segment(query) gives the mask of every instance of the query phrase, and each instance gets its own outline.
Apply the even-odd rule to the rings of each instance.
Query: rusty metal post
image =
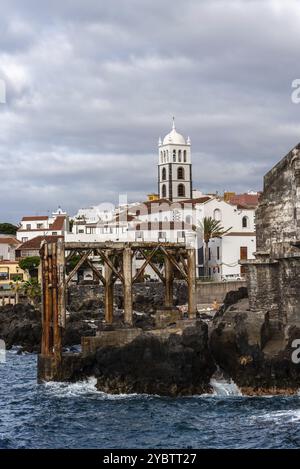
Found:
[[[196,263],[195,248],[187,248],[188,273],[188,312],[189,318],[195,318],[197,310],[196,301]]]
[[[42,297],[43,301],[42,308],[42,339],[41,354],[45,356],[50,356],[50,338],[51,318],[51,314],[49,300],[49,266],[48,247],[48,243],[45,242],[42,246],[41,250],[42,270]]]
[[[104,265],[105,275],[105,289],[104,287],[105,295],[105,322],[109,324],[113,324],[113,292],[114,288],[113,279],[113,273],[111,268],[105,261]]]
[[[134,324],[133,323],[133,319],[132,296],[132,252],[130,246],[125,246],[123,252],[123,271],[124,283],[123,287],[124,291],[124,322],[130,325]]]
[[[169,259],[165,254],[164,258],[165,270],[165,307],[169,307],[173,306],[173,280],[174,276],[172,263],[171,263]]]
[[[65,255],[65,248],[63,239],[58,239],[57,244],[57,264],[58,286],[58,320],[60,327],[65,328],[66,322],[66,278]]]

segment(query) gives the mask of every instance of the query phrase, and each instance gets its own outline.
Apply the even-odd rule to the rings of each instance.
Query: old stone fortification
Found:
[[[300,326],[300,231],[300,154],[299,145],[289,153],[270,171],[266,175],[264,179],[264,190],[256,213],[257,247],[256,259],[247,263],[249,271],[249,298],[251,311],[268,313],[270,321],[283,328],[291,324]]]
[[[300,144],[293,149],[264,177],[264,190],[256,214],[257,248],[255,259],[243,262],[247,267],[247,272],[249,304],[244,301],[232,306],[223,314],[216,317],[211,336],[211,349],[218,363],[236,382],[247,393],[261,393],[294,392],[300,387],[300,365],[292,361],[293,341],[300,338]]]

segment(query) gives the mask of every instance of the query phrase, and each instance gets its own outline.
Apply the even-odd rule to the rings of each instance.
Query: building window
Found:
[[[178,162],[181,162],[181,150],[178,150]]]
[[[22,243],[24,243],[28,241],[28,237],[22,237]]]
[[[94,234],[95,232],[95,228],[93,227],[86,227],[86,234]]]
[[[166,232],[161,232],[163,231],[159,232],[158,233],[158,238],[161,239],[166,239]]]
[[[173,150],[173,162],[176,162],[176,150]]]
[[[31,230],[31,224],[26,224],[26,230]]]
[[[166,197],[166,186],[164,183],[162,186],[162,197]]]
[[[187,161],[186,150],[184,150],[183,153],[183,161],[186,162]]]
[[[248,248],[243,246],[241,246],[240,249],[240,260],[247,260],[248,256]]]
[[[10,280],[15,281],[23,281],[23,274],[21,273],[13,273],[11,274],[10,275]]]
[[[242,226],[243,228],[247,228],[248,226],[248,217],[246,216],[245,215],[242,219]]]
[[[83,229],[79,229],[78,232],[79,234],[83,234],[84,232],[84,230]]]
[[[185,197],[185,188],[183,184],[179,184],[178,187],[178,197]]]
[[[53,237],[54,236],[57,236],[57,232],[52,232]]]
[[[192,217],[189,215],[187,215],[185,221],[186,219],[186,224],[190,226],[192,225]]]
[[[221,210],[219,209],[215,209],[213,213],[213,216],[214,220],[219,221],[221,221],[222,217]]]
[[[162,171],[162,180],[166,180],[166,168],[163,168]]]
[[[208,251],[208,260],[211,260],[211,248],[209,248]]]
[[[218,245],[217,250],[217,260],[221,259],[220,258],[220,248]]]
[[[181,167],[179,167],[177,171],[177,178],[180,179],[184,179],[184,169]]]

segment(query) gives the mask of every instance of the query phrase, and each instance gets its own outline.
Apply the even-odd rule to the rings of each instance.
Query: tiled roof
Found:
[[[64,238],[61,236],[38,236],[34,238],[30,240],[29,240],[22,244],[18,247],[18,252],[19,250],[34,249],[39,249],[42,241],[45,240],[50,241],[54,241],[58,239],[59,238]]]
[[[33,221],[48,220],[48,216],[24,216],[22,219],[22,221]]]
[[[54,230],[63,230],[64,227],[65,217],[66,216],[60,215],[58,216],[57,216],[53,223],[53,224],[50,225],[49,229]]]
[[[19,243],[19,242],[16,238],[12,237],[0,237],[0,244],[1,244],[18,245]]]
[[[255,194],[249,194],[245,193],[243,194],[236,194],[229,198],[229,202],[232,204],[237,205],[241,208],[254,208],[258,205],[260,194],[261,193]]]
[[[229,232],[224,235],[225,236],[229,236],[227,237],[234,236],[256,236],[256,233],[254,232],[246,232],[240,231],[242,232]]]

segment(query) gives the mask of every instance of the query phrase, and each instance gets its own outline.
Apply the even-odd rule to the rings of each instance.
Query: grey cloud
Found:
[[[79,207],[103,201],[116,201],[120,192],[128,192],[129,200],[144,199],[147,193],[156,190],[157,138],[169,131],[171,116],[175,114],[178,129],[192,138],[194,186],[207,191],[229,189],[241,191],[262,188],[262,175],[299,140],[300,130],[299,119],[300,107],[291,103],[291,81],[299,77],[298,56],[300,7],[293,1],[229,1],[165,0],[161,2],[131,0],[123,1],[39,1],[3,0],[0,22],[4,36],[0,46],[0,75],[7,83],[7,105],[0,105],[0,145],[1,199],[0,218],[15,221],[24,214],[47,211],[60,204],[73,213]]]

